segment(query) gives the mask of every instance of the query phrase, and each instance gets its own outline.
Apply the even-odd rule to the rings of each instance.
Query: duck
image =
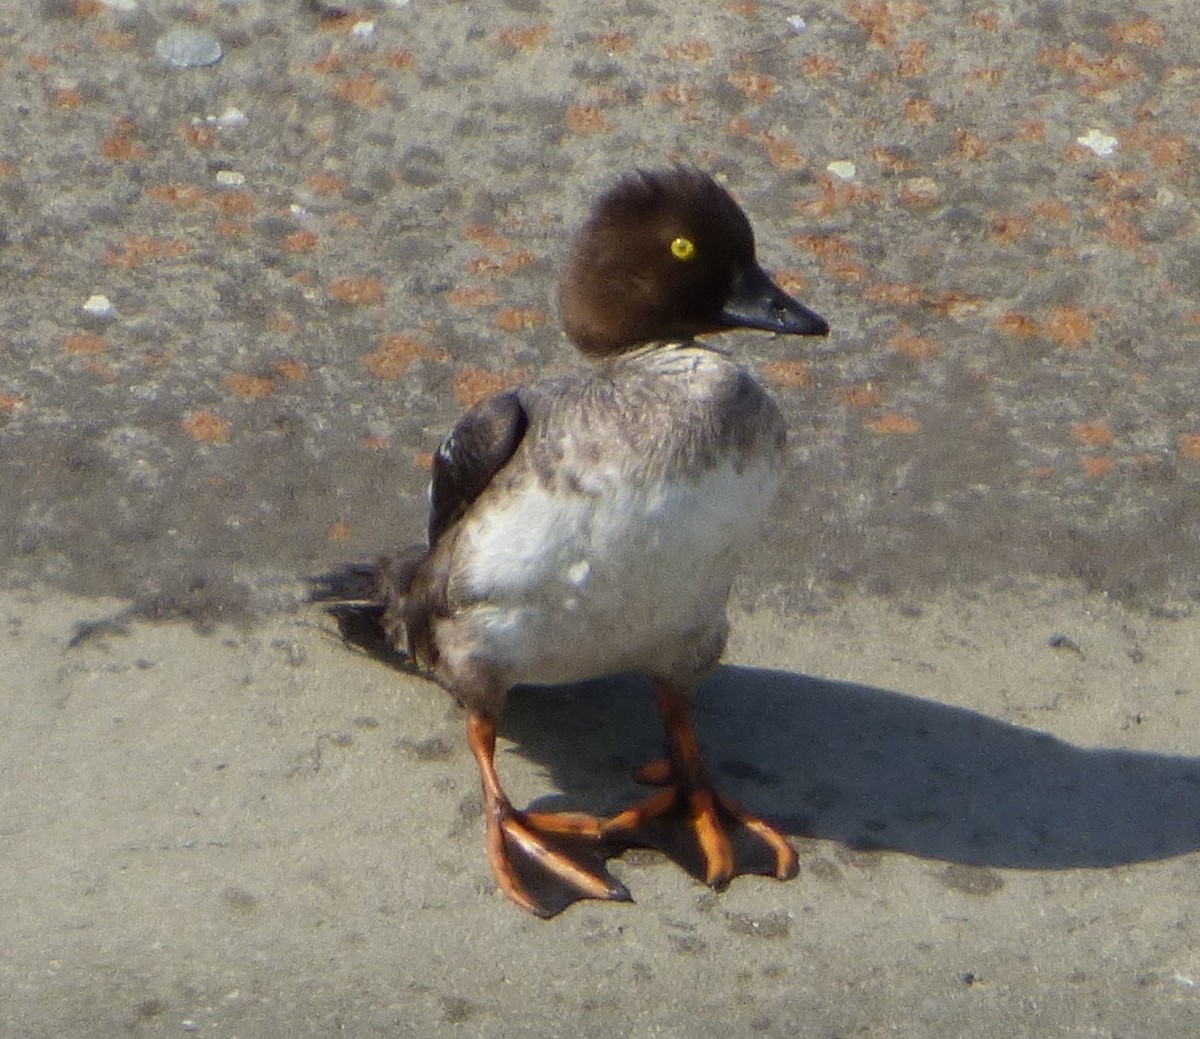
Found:
[[[588,362],[577,371],[498,392],[464,413],[433,455],[426,541],[366,565],[352,564],[312,580],[310,597],[335,615],[346,640],[393,657],[442,687],[465,709],[467,738],[482,785],[488,859],[498,888],[515,904],[545,919],[584,899],[631,901],[630,890],[607,869],[607,862],[631,846],[659,847],[698,879],[719,890],[741,873],[761,872],[786,881],[798,873],[797,851],[779,830],[713,789],[692,722],[691,695],[723,655],[729,631],[727,603],[740,560],[759,545],[785,461],[786,426],[778,407],[755,378],[709,338],[741,328],[789,336],[826,336],[828,322],[782,290],[758,263],[750,220],[725,187],[698,167],[677,166],[628,172],[600,195],[570,246],[558,286],[558,308],[565,335]],[[508,800],[495,763],[497,727],[511,690],[522,685],[552,686],[637,672],[652,683],[666,738],[666,758],[646,764],[637,777],[658,790],[613,815],[519,810]]]

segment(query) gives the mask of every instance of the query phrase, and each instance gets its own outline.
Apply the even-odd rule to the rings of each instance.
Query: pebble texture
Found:
[[[721,174],[752,216],[763,262],[834,325],[830,340],[812,345],[745,335],[725,339],[772,387],[793,427],[791,466],[774,533],[745,588],[780,605],[822,609],[844,592],[863,589],[909,601],[940,590],[1042,574],[1069,578],[1138,604],[1174,610],[1200,592],[1196,563],[1200,499],[1200,256],[1197,252],[1197,68],[1191,7],[1163,2],[1146,15],[1122,3],[985,5],[879,0],[788,7],[771,4],[384,4],[362,11],[260,2],[198,3],[185,12],[78,0],[20,7],[0,36],[0,258],[6,298],[0,341],[0,555],[9,575],[46,578],[71,591],[133,597],[150,613],[225,614],[274,602],[272,590],[299,573],[420,536],[429,454],[465,405],[506,384],[576,364],[551,306],[555,271],[590,200],[624,169],[684,160]],[[168,68],[155,57],[156,42],[181,29],[219,40],[225,57],[211,68]]]

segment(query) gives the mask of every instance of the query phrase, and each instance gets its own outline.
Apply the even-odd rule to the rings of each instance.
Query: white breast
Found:
[[[585,488],[546,490],[531,473],[519,490],[494,501],[466,524],[457,546],[465,562],[454,585],[454,598],[464,605],[439,640],[448,651],[482,656],[513,684],[573,681],[631,670],[667,677],[712,663],[698,658],[721,652],[725,631],[724,607],[739,559],[758,538],[778,482],[775,454],[736,469],[731,460],[697,477],[644,486],[592,468]]]

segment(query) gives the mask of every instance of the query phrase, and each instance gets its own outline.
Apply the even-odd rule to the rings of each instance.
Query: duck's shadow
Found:
[[[1037,731],[896,692],[779,671],[726,666],[706,681],[696,695],[696,724],[715,786],[789,832],[966,864],[1049,869],[1099,867],[1164,858],[1200,849],[1200,759],[1117,749],[1083,749]],[[632,768],[662,753],[661,731],[648,685],[633,677],[557,688],[516,690],[502,721],[502,733],[517,743],[517,752],[546,768],[562,795],[542,800],[538,807],[573,806],[608,812],[641,795],[630,779]]]

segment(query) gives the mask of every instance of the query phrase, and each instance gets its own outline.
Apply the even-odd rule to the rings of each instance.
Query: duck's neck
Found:
[[[700,351],[727,356],[729,352],[712,344],[695,339],[671,339],[653,341],[610,355],[602,360],[600,364],[609,366],[629,364],[636,364],[647,357],[656,356],[668,351]]]

